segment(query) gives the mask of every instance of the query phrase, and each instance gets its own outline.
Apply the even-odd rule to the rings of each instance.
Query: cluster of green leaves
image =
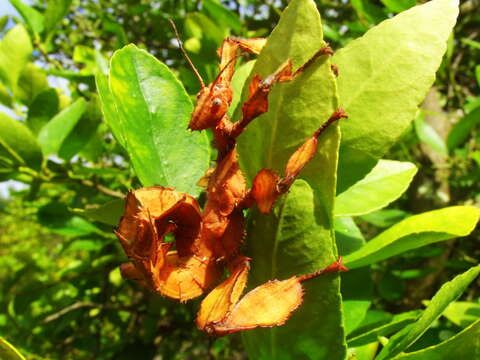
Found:
[[[438,255],[445,256],[442,241],[470,234],[478,220],[479,209],[462,205],[474,191],[475,173],[465,187],[462,176],[453,177],[452,188],[461,187],[464,193],[448,202],[454,206],[412,215],[445,204],[437,201],[425,208],[404,205],[419,198],[405,193],[422,163],[415,154],[421,149],[439,167],[436,155],[441,154],[456,176],[457,167],[466,172],[474,166],[478,140],[471,133],[478,121],[478,99],[456,95],[451,66],[455,65],[454,47],[475,47],[475,40],[449,37],[458,10],[454,0],[436,0],[382,21],[415,5],[415,1],[382,0],[382,6],[366,0],[344,4],[334,1],[320,6],[328,25],[322,24],[313,0],[291,0],[257,60],[241,63],[233,80],[235,97],[229,114],[236,118],[251,75],[269,75],[289,57],[298,67],[324,44],[322,36],[342,48],[329,60],[317,62],[294,82],[277,86],[270,96],[270,111],[253,122],[239,140],[241,166],[250,181],[260,168],[282,169],[288,156],[341,104],[350,117],[321,136],[318,154],[289,192],[269,215],[249,213],[247,252],[254,259],[249,285],[317,270],[342,255],[351,271],[340,278],[333,275],[308,282],[304,304],[284,327],[246,332],[242,338],[248,355],[256,359],[320,358],[331,359],[434,359],[441,356],[473,358],[478,355],[478,301],[456,301],[480,272],[474,257],[462,255],[460,262],[452,262],[449,279],[422,310],[406,311],[419,306],[418,301],[430,298],[431,293],[420,292],[407,298],[402,290],[406,279],[424,281],[428,275],[439,272]],[[22,17],[13,28],[8,21],[0,45],[0,100],[10,114],[0,113],[0,180],[15,179],[31,186],[21,194],[23,210],[12,200],[4,208],[2,244],[8,249],[2,258],[0,315],[0,357],[22,358],[8,340],[29,357],[121,359],[134,356],[143,358],[236,357],[238,336],[210,342],[192,328],[196,302],[185,307],[144,292],[120,279],[117,267],[125,259],[111,232],[122,213],[122,195],[131,188],[159,184],[201,196],[197,181],[214,158],[205,133],[190,133],[186,129],[198,83],[180,56],[166,19],[172,16],[182,27],[186,47],[205,79],[212,80],[218,71],[215,50],[230,33],[247,37],[266,35],[278,20],[278,10],[261,2],[230,3],[231,10],[213,0],[178,4],[174,2],[70,1],[37,2],[32,7],[19,0],[10,1]],[[430,107],[417,114],[417,108],[429,89],[439,66],[447,105],[453,106],[468,101],[464,115],[443,140],[432,126]],[[478,16],[467,14],[460,24],[478,23]],[[68,87],[53,86],[59,78],[67,79]],[[341,69],[338,79],[331,72],[332,62]],[[471,291],[463,300],[474,300],[479,294]],[[403,135],[402,142],[387,154],[387,150]],[[417,299],[409,308],[401,301],[405,299]],[[17,215],[28,210],[27,223]],[[108,56],[131,40],[139,46],[129,45]],[[438,281],[429,287],[432,292],[439,288]],[[160,62],[140,46],[165,61]],[[404,161],[384,160],[384,155]],[[427,258],[431,266],[418,265]]]

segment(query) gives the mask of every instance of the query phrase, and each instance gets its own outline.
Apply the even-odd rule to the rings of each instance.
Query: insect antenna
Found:
[[[236,55],[230,59],[220,71],[213,82],[211,83],[214,85],[215,85],[220,81],[221,77],[221,76],[231,63],[235,61],[240,57],[244,55],[244,53],[240,53],[242,54]],[[213,85],[212,88],[213,90]]]
[[[172,19],[168,19],[173,29],[181,51],[191,67],[198,79],[202,88],[204,88],[205,84],[200,74],[196,68],[188,55],[183,47],[183,44],[181,40],[175,24]]]

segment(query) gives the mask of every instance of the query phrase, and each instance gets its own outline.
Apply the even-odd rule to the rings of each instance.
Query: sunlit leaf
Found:
[[[367,214],[380,209],[384,207],[402,195],[407,189],[417,171],[416,167],[413,163],[387,160],[380,160],[370,173],[363,179],[356,183],[345,191],[337,196],[335,204],[335,216],[355,216]]]
[[[38,143],[33,135],[23,122],[13,119],[2,113],[0,113],[0,156],[10,160],[11,164],[17,166],[25,166],[30,167],[36,170],[39,170],[42,162],[42,152]]]
[[[410,250],[436,242],[447,240],[456,237],[468,235],[475,227],[479,218],[480,212],[478,208],[470,206],[454,206],[428,212],[410,217],[396,224],[369,241],[360,249],[348,255],[344,259],[348,268],[355,268],[371,264]]]
[[[15,93],[17,88],[17,83],[21,73],[26,65],[32,52],[32,44],[29,36],[23,25],[18,24],[7,32],[4,37],[0,42],[0,79],[3,79],[13,92]]]
[[[39,133],[38,138],[40,144],[41,144],[44,155],[57,154],[59,151],[63,143],[75,126],[87,108],[87,104],[83,98],[79,98],[79,99],[59,113],[44,126]]]
[[[99,82],[104,115],[116,137],[125,146],[137,175],[144,186],[159,185],[173,187],[177,190],[196,195],[201,191],[195,184],[204,174],[209,165],[210,149],[205,133],[187,131],[187,125],[193,106],[182,85],[167,67],[146,52],[137,48],[132,44],[115,53],[111,61],[109,84],[109,93],[104,83]]]
[[[0,337],[0,359],[5,360],[25,360],[25,356],[24,358],[17,349],[6,340],[4,338]]]
[[[422,101],[432,84],[446,48],[446,43],[458,13],[458,0],[433,0],[405,11],[391,19],[386,20],[368,31],[363,37],[353,41],[334,55],[332,62],[339,67],[338,87],[341,103],[350,118],[341,121],[342,133],[339,168],[339,190],[343,191],[366,175],[409,125],[416,113],[418,104]]]
[[[43,32],[44,28],[43,23],[44,19],[42,14],[32,7],[26,4],[21,0],[9,0],[10,2],[15,8],[22,17],[26,23],[33,31],[37,35]]]

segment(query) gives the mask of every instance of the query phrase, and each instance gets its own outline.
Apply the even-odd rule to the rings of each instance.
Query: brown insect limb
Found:
[[[287,82],[292,80],[305,71],[305,69],[312,65],[320,56],[333,54],[333,51],[328,44],[320,49],[309,59],[294,72],[292,69],[293,66],[291,60],[288,60],[278,67],[275,73],[262,80],[259,75],[254,76],[249,86],[249,94],[248,98],[242,107],[242,118],[233,125],[230,137],[237,138],[251,121],[260,115],[268,111],[268,96],[274,84],[281,82]]]
[[[318,143],[318,137],[333,123],[338,120],[347,116],[344,110],[339,108],[313,133],[311,137],[304,142],[290,157],[286,164],[284,177],[281,179],[275,171],[263,169],[257,174],[253,181],[252,188],[248,194],[247,198],[244,204],[249,205],[254,205],[250,199],[253,199],[262,213],[269,213],[274,203],[279,196],[287,192],[301,171],[309,161],[313,158],[317,151]]]
[[[302,303],[304,290],[300,283],[326,273],[342,271],[347,271],[340,258],[332,264],[322,269],[303,276],[295,276],[282,281],[276,280],[270,281],[251,290],[239,301],[232,304],[231,300],[238,299],[246,279],[241,277],[235,272],[223,283],[214,290],[219,290],[209,299],[208,303],[201,303],[204,310],[200,324],[210,335],[221,336],[244,330],[248,330],[260,327],[270,327],[283,325],[291,315]],[[210,307],[214,304],[215,313],[210,312],[213,316],[203,316]],[[204,301],[208,299],[210,294]]]
[[[190,58],[183,47],[183,44],[181,40],[177,29],[175,24],[172,19],[168,19],[168,20],[171,25],[173,29],[180,49],[199,81],[202,89],[206,86],[205,85],[203,79],[191,60]]]
[[[233,307],[238,301],[245,287],[249,270],[249,259],[245,257],[238,258],[231,274],[228,278],[209,293],[202,302],[196,320],[197,327],[202,330],[205,330],[208,325],[223,320],[228,312],[230,312]]]
[[[293,73],[293,77],[294,77],[300,74],[308,67],[315,62],[318,57],[325,55],[333,55],[333,51],[330,46],[327,43],[325,46],[321,48],[308,60],[302,65]]]

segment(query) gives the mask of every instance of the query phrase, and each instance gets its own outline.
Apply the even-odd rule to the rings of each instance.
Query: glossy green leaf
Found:
[[[19,77],[27,63],[32,52],[32,46],[30,38],[26,30],[23,25],[18,24],[7,32],[4,37],[0,42],[0,79],[3,79],[13,92],[15,93],[17,88],[17,84]]]
[[[339,67],[338,88],[341,103],[350,117],[341,121],[342,133],[339,168],[339,192],[343,191],[366,175],[409,125],[416,113],[418,104],[422,101],[433,82],[446,47],[446,43],[458,13],[458,0],[434,0],[410,9],[372,28],[362,37],[349,43],[346,47],[337,52],[331,61]]]
[[[96,98],[94,98],[88,103],[84,113],[74,127],[66,137],[58,151],[58,155],[63,159],[68,160],[81,151],[92,138],[94,136],[101,121],[101,112]]]
[[[371,304],[373,291],[373,284],[369,268],[363,268],[350,271],[342,275],[341,287],[344,327],[347,335],[353,331],[362,321],[367,313],[367,311]],[[365,244],[365,240],[360,230],[351,217],[336,217],[334,222],[335,230],[335,237],[339,255],[344,256],[360,248]]]
[[[40,144],[45,155],[58,154],[59,151],[63,143],[82,116],[88,106],[83,98],[79,98],[78,100],[63,110],[46,124],[39,133],[38,138]]]
[[[478,85],[479,87],[480,85],[480,65],[477,65],[475,68],[476,77]]]
[[[469,113],[459,120],[451,129],[448,135],[447,142],[448,149],[451,151],[458,147],[468,139],[471,134],[471,130],[480,123],[480,107],[479,107]]]
[[[38,11],[32,7],[26,4],[21,0],[9,0],[10,2],[15,8],[22,17],[27,25],[32,29],[35,34],[39,34],[43,32],[44,28],[43,22],[44,20],[43,15]]]
[[[114,136],[123,148],[127,149],[127,142],[124,135],[124,131],[123,124],[117,116],[117,111],[112,93],[111,93],[108,82],[108,76],[101,74],[96,74],[95,79],[103,114],[103,119],[110,128]]]
[[[241,30],[242,24],[238,15],[230,10],[224,5],[220,3],[213,0],[202,0],[203,7],[210,16],[211,18],[220,23],[224,26],[233,30],[238,34]]]
[[[201,189],[195,184],[204,174],[209,165],[210,149],[206,133],[188,131],[187,126],[193,106],[182,85],[165,65],[146,52],[137,48],[133,45],[129,45],[115,53],[112,57],[109,82],[110,94],[106,93],[101,96],[106,121],[110,124],[116,123],[111,127],[117,138],[125,144],[137,175],[144,186],[155,185],[168,186],[197,196]],[[108,113],[116,109],[115,114]]]
[[[26,166],[38,170],[40,169],[42,160],[42,151],[34,136],[23,122],[13,119],[2,113],[0,113],[0,156],[6,158],[14,166]]]
[[[405,192],[417,171],[416,167],[413,163],[387,160],[380,160],[370,173],[364,178],[337,196],[335,204],[335,216],[355,216],[367,214],[385,207],[398,198]]]
[[[456,335],[441,343],[421,350],[401,355],[394,358],[396,360],[428,360],[467,359],[480,359],[480,321],[478,317],[476,322]]]
[[[436,242],[447,240],[456,237],[468,235],[475,227],[479,218],[480,212],[478,208],[470,206],[454,206],[428,212],[410,217],[400,222],[388,229],[369,241],[360,249],[346,256],[344,260],[348,268],[356,268],[374,263],[407,251]]]
[[[421,110],[414,121],[415,132],[420,140],[434,150],[443,155],[446,156],[448,155],[448,150],[444,140],[440,136],[432,126],[425,121],[424,114]]]
[[[56,115],[59,110],[59,97],[57,92],[54,88],[50,88],[43,91],[35,97],[28,109],[27,124],[34,134],[38,134],[41,128],[51,119]]]
[[[26,360],[24,356],[22,356],[20,352],[12,345],[5,339],[2,337],[0,337],[0,359],[5,360]]]
[[[480,304],[478,303],[463,301],[457,301],[452,303],[447,307],[443,313],[443,316],[459,327],[464,328],[468,326],[480,318]]]
[[[434,296],[428,306],[417,321],[405,327],[399,332],[392,337],[377,357],[376,360],[383,360],[392,358],[404,351],[418,339],[432,324],[442,313],[450,303],[456,300],[464,291],[468,286],[480,273],[480,264],[470,269],[464,273],[457,276],[452,280],[444,284]]]
[[[59,23],[67,14],[70,6],[73,0],[47,0],[47,7],[44,16],[44,26],[47,39],[49,39],[53,34],[59,27]]]
[[[412,311],[403,313],[392,316],[389,322],[386,323],[368,330],[369,331],[358,332],[356,331],[352,336],[348,338],[349,347],[352,346],[354,347],[368,344],[377,340],[379,336],[389,336],[394,333],[400,330],[407,325],[413,323],[420,316],[420,311]]]
[[[263,215],[255,211],[250,216],[247,242],[249,255],[253,260],[249,284],[254,286],[272,279],[284,279],[297,274],[304,274],[325,266],[332,262],[337,255],[333,234],[333,204],[335,192],[337,154],[339,141],[338,126],[332,126],[319,139],[319,146],[315,159],[302,171],[302,177],[309,181],[297,180],[288,193],[280,199],[271,214]],[[327,58],[323,56],[292,82],[276,85],[269,97],[269,111],[253,121],[239,139],[238,149],[241,164],[250,180],[260,168],[283,169],[287,160],[294,150],[310,136],[320,124],[326,120],[337,107],[336,84]],[[344,359],[346,351],[342,321],[338,274],[330,274],[305,283],[305,296],[303,304],[282,327],[244,332],[243,339],[249,356],[253,359],[288,359],[311,358]],[[252,74],[259,74],[263,77],[270,75],[287,59],[291,58],[295,67],[300,66],[323,46],[321,21],[315,3],[310,0],[292,0],[282,15],[278,24],[269,37],[265,47],[255,63]]]

